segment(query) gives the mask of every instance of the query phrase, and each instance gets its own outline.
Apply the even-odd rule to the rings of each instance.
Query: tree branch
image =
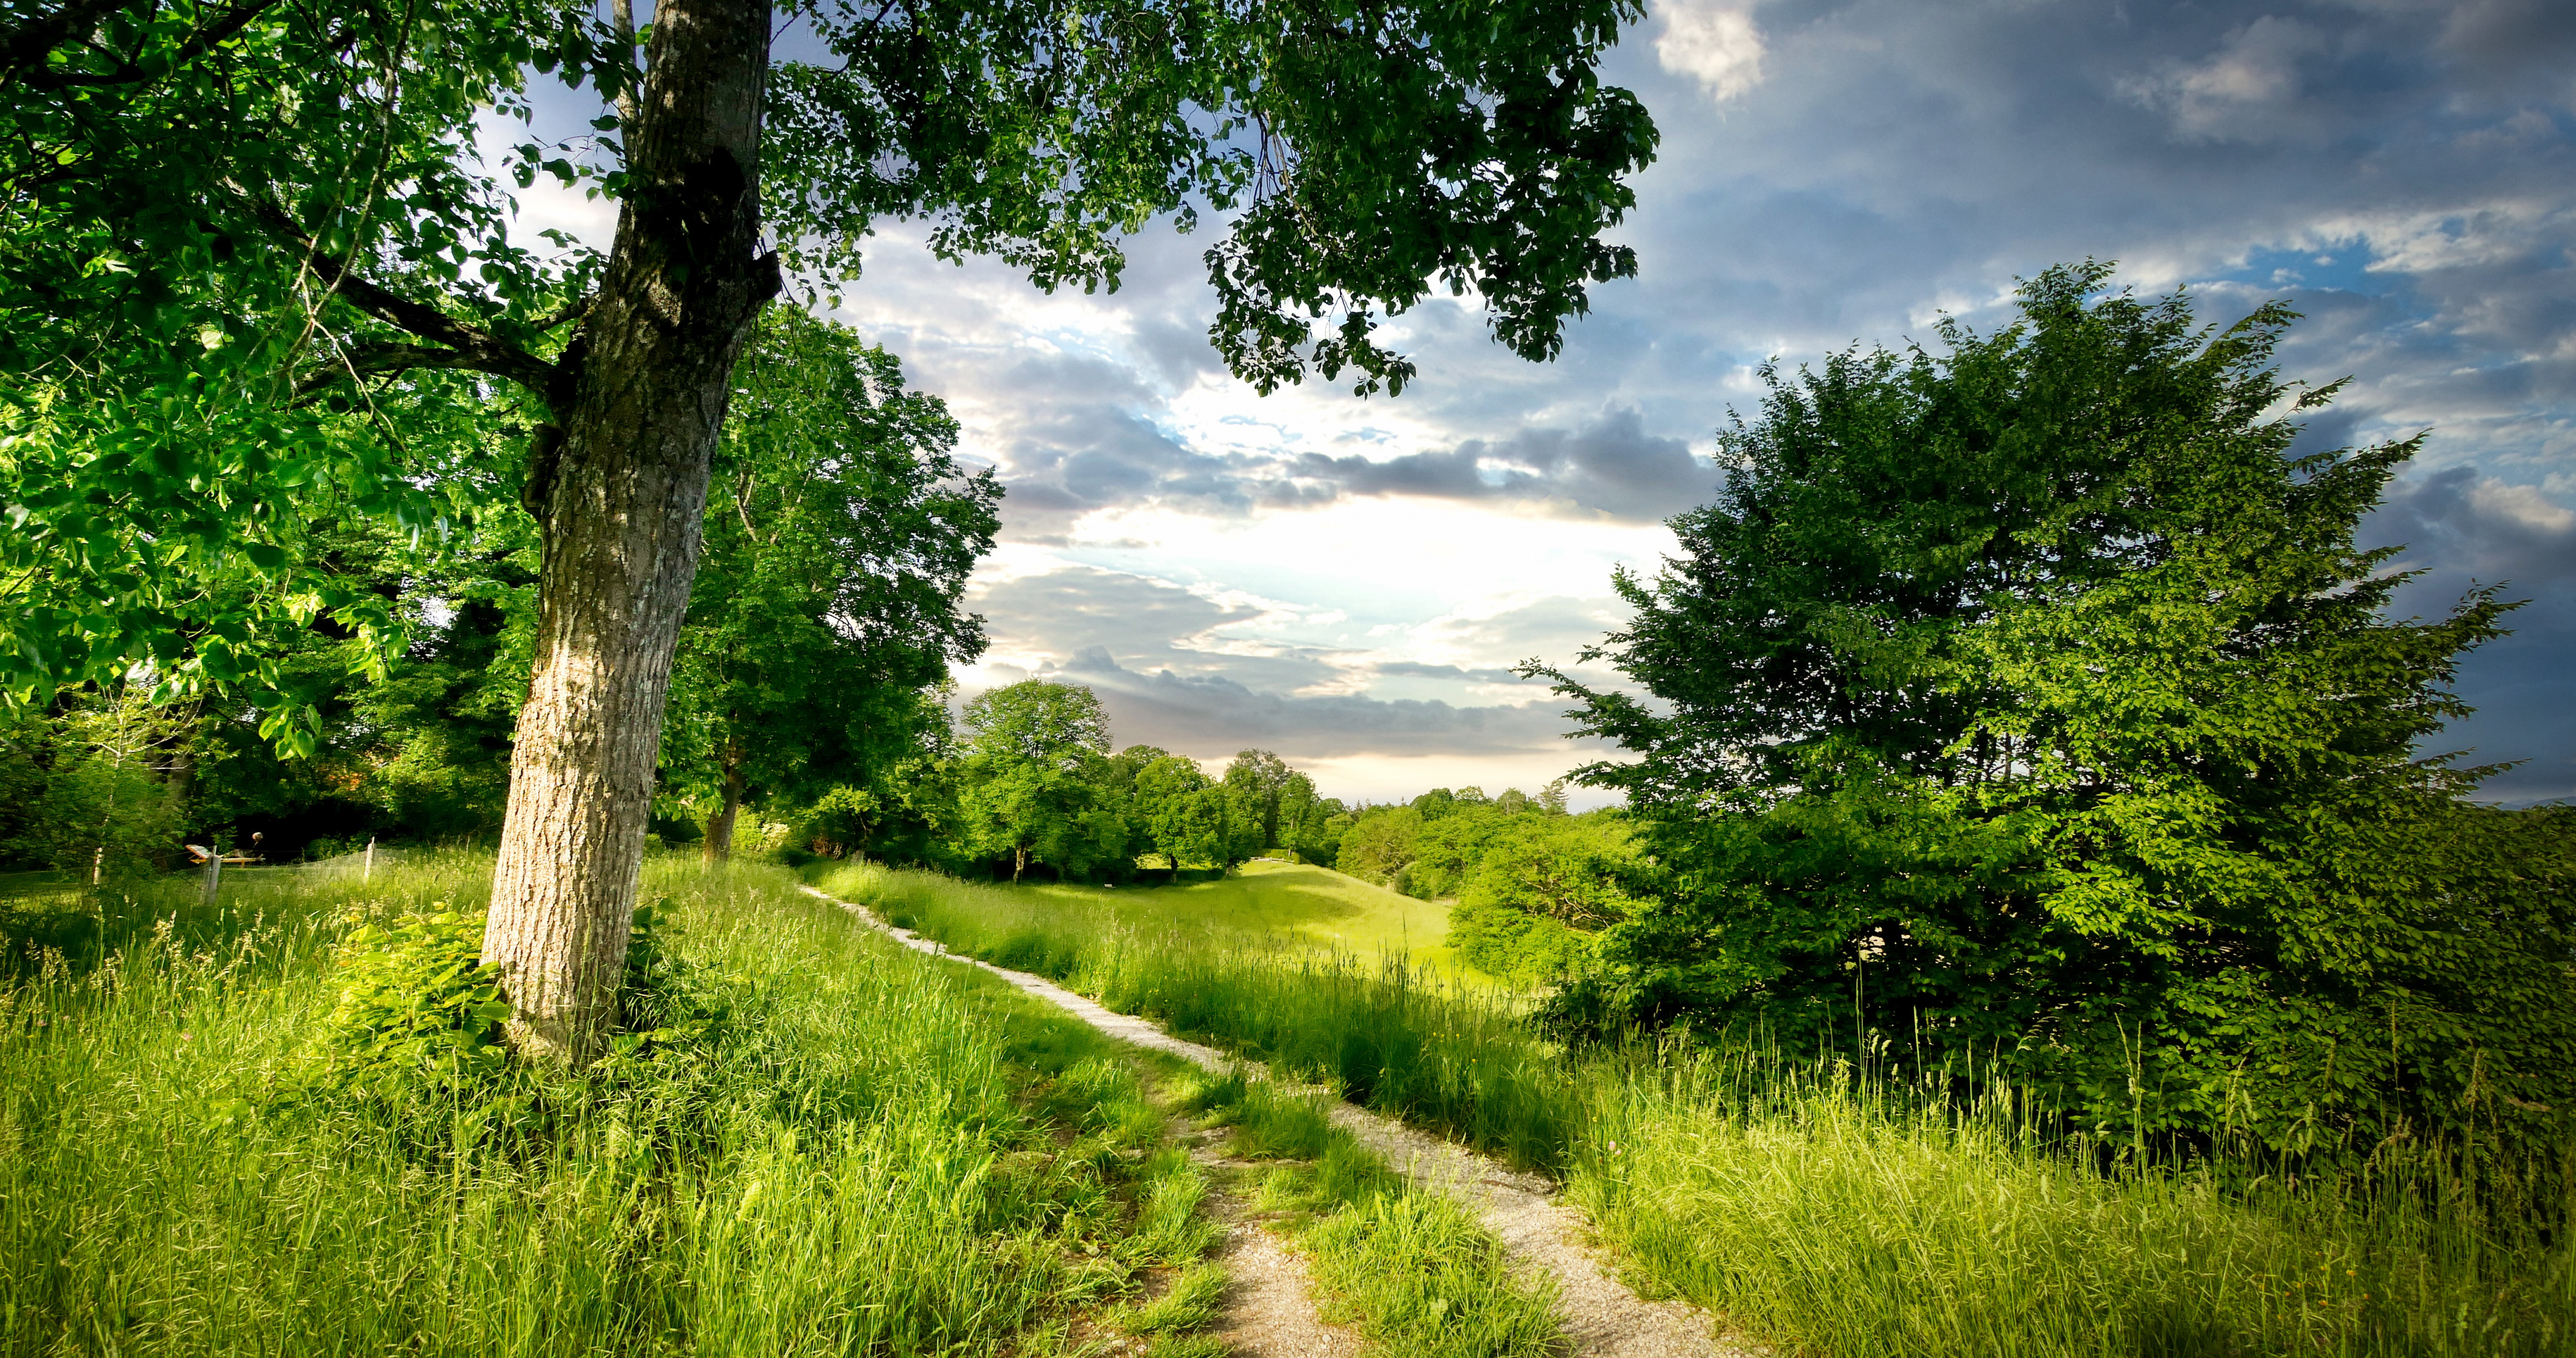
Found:
[[[636,30],[632,13],[632,0],[612,0],[611,18],[614,31],[624,43],[626,52],[631,56],[636,45]],[[622,87],[615,100],[622,136],[631,136],[640,110],[634,89]]]
[[[0,43],[0,72],[11,72],[43,60],[84,18],[91,27],[107,12],[118,7],[114,0],[72,0],[60,14],[26,24]],[[233,36],[281,0],[249,0],[210,24],[193,32],[171,55],[172,67],[200,58]],[[151,75],[137,60],[127,59],[108,71],[31,71],[20,78],[27,84],[44,89],[109,86],[144,81]],[[52,41],[27,56],[21,53],[21,45],[40,41],[48,33],[54,34]]]
[[[53,13],[25,21],[0,36],[0,83],[4,83],[22,68],[41,63],[56,48],[76,35],[87,35],[104,18],[121,7],[120,0],[69,0]]]
[[[469,355],[454,349],[389,341],[360,341],[341,345],[337,361],[318,364],[297,382],[293,398],[295,404],[308,404],[344,379],[359,380],[422,368],[458,370],[479,370]]]
[[[370,316],[441,347],[389,344],[362,344],[349,355],[353,366],[357,349],[365,351],[380,373],[411,367],[437,367],[480,371],[515,381],[552,407],[563,375],[559,368],[474,325],[394,293],[370,281],[321,249],[284,211],[256,194],[242,195],[263,226],[304,252],[309,265],[333,293]],[[325,375],[319,370],[305,379],[308,384]],[[347,366],[328,371],[348,372]]]

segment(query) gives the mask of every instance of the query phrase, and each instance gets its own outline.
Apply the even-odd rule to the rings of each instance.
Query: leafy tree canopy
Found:
[[[1128,829],[1101,785],[1110,745],[1109,723],[1096,695],[1086,687],[1030,679],[981,694],[968,703],[962,717],[964,736],[960,773],[967,815],[975,830],[978,856],[1009,858],[1014,881],[1033,861],[1067,874],[1081,874],[1098,862],[1128,855]]]
[[[561,416],[586,359],[578,336],[605,260],[558,233],[514,240],[515,189],[543,177],[625,198],[640,83],[635,36],[569,0],[447,0],[394,8],[251,0],[225,6],[63,0],[0,10],[0,493],[14,530],[0,541],[0,685],[24,699],[53,684],[113,681],[145,659],[173,691],[231,684],[273,703],[272,737],[309,749],[312,700],[277,661],[292,631],[328,615],[363,637],[362,667],[400,650],[399,620],[382,601],[309,568],[314,517],[374,517],[433,543],[494,494],[545,494],[549,441],[518,442]],[[855,275],[876,222],[923,218],[940,255],[999,254],[1044,286],[1116,286],[1122,237],[1160,215],[1224,214],[1231,229],[1206,255],[1221,307],[1210,334],[1231,365],[1261,388],[1354,370],[1361,390],[1402,387],[1413,367],[1375,341],[1376,323],[1443,288],[1481,298],[1503,343],[1529,358],[1552,356],[1591,283],[1634,274],[1632,252],[1597,239],[1634,202],[1623,178],[1651,158],[1656,133],[1635,97],[1596,78],[1598,56],[1643,9],[1631,0],[1588,0],[1500,12],[1419,5],[899,2],[787,6],[812,60],[773,59],[760,199],[788,274],[816,298]],[[478,118],[530,119],[531,77],[598,91],[597,135],[557,144],[528,136],[489,165],[477,154]],[[656,187],[674,213],[707,184]]]

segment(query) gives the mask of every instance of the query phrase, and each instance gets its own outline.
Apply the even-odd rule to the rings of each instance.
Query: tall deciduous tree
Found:
[[[951,662],[968,663],[983,650],[982,620],[960,607],[967,577],[993,540],[1000,487],[990,471],[963,476],[950,453],[956,428],[938,399],[905,390],[895,357],[797,309],[779,309],[763,321],[742,367],[707,514],[704,558],[681,636],[671,724],[663,739],[663,777],[708,793],[715,804],[704,843],[710,860],[728,855],[739,808],[753,793],[813,797],[837,785],[877,786],[887,766],[914,754]]]
[[[150,658],[177,684],[262,684],[264,639],[327,611],[381,632],[385,610],[297,576],[298,514],[320,501],[436,529],[443,469],[493,456],[488,397],[510,393],[544,555],[531,686],[520,717],[486,952],[501,967],[520,1047],[586,1058],[613,1016],[676,637],[690,593],[709,472],[743,343],[786,274],[818,296],[856,273],[861,243],[884,217],[925,218],[941,255],[999,254],[1044,287],[1116,285],[1120,236],[1163,214],[1230,213],[1230,231],[1205,255],[1219,304],[1210,335],[1232,369],[1266,392],[1314,371],[1399,390],[1413,368],[1375,340],[1377,321],[1444,289],[1482,299],[1499,340],[1530,359],[1552,357],[1589,284],[1634,273],[1632,255],[1599,239],[1633,201],[1621,179],[1649,159],[1655,134],[1639,103],[1594,69],[1637,0],[1486,6],[1175,0],[890,0],[880,3],[666,0],[654,10],[639,81],[624,0],[602,24],[585,5],[531,0],[431,0],[399,7],[60,0],[0,14],[1,146],[0,309],[13,353],[0,411],[15,435],[4,493],[21,530],[0,542],[9,606],[9,687],[22,694]],[[509,197],[474,167],[478,117],[523,112],[530,67],[598,89],[619,224],[607,253],[543,258],[509,239]],[[187,576],[252,577],[251,604],[207,617]],[[578,177],[570,157],[529,142],[511,171]],[[772,35],[791,29],[822,51],[772,68]],[[302,739],[289,701],[271,713],[276,739]]]
[[[1109,726],[1097,697],[1089,688],[1029,679],[977,696],[963,713],[962,800],[984,854],[1010,859],[1012,880],[1017,881],[1033,861],[1065,873],[1082,873],[1095,862],[1126,851],[1126,828],[1104,794],[1103,766],[1109,749]]]
[[[1133,814],[1148,850],[1162,855],[1173,882],[1183,861],[1210,861],[1222,857],[1224,832],[1221,816],[1210,818],[1202,806],[1211,783],[1194,759],[1163,754],[1138,770],[1134,779]]]
[[[1311,781],[1290,768],[1278,755],[1270,751],[1244,749],[1225,769],[1222,779],[1255,809],[1262,848],[1281,843],[1283,807],[1293,812],[1301,801],[1311,801],[1314,793]]]

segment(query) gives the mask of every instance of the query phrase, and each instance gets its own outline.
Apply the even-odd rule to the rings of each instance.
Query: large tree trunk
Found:
[[[741,769],[742,753],[737,742],[729,737],[721,755],[723,775],[720,810],[709,820],[704,850],[706,863],[712,864],[729,858],[734,832],[746,788]]]
[[[542,526],[540,614],[531,687],[517,727],[510,793],[484,946],[513,1008],[509,1037],[523,1052],[582,1063],[596,1055],[613,1019],[635,897],[670,668],[698,556],[711,453],[725,413],[735,361],[756,312],[780,286],[775,256],[757,256],[760,116],[768,61],[768,6],[755,0],[666,0],[654,12],[646,86],[626,143],[630,184],[601,288],[565,361],[555,427],[541,433],[527,497]]]

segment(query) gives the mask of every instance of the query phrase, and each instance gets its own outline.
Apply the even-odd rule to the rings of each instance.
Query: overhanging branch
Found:
[[[310,402],[343,380],[361,380],[416,369],[480,370],[470,356],[454,349],[387,341],[358,341],[341,345],[337,361],[318,364],[299,380],[293,397],[298,404]]]
[[[375,318],[430,342],[436,347],[385,343],[362,343],[344,354],[345,362],[315,371],[299,384],[299,393],[315,390],[342,375],[379,375],[409,368],[430,367],[479,371],[512,380],[552,406],[562,374],[559,368],[476,326],[375,284],[324,251],[284,211],[256,194],[242,195],[261,224],[303,252],[309,266],[333,294]],[[360,355],[375,366],[370,371],[360,369]]]

